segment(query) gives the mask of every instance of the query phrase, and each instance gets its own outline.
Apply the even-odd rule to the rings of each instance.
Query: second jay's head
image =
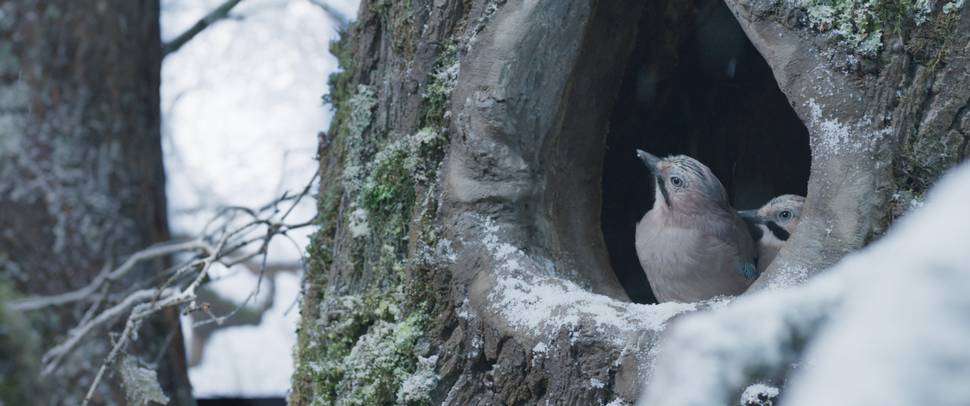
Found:
[[[773,243],[780,246],[786,241],[795,230],[799,222],[805,198],[797,195],[788,194],[775,197],[758,210],[748,210],[740,212],[741,216],[752,225],[758,226],[767,235],[761,238],[762,243]]]
[[[714,206],[725,208],[729,207],[726,193],[721,183],[708,167],[696,160],[687,156],[681,155],[667,157],[662,159],[644,151],[637,149],[637,156],[650,171],[656,182],[655,208],[664,207],[669,210],[681,212],[695,212],[707,210]]]

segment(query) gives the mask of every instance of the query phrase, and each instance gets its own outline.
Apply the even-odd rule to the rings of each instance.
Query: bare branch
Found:
[[[43,357],[42,361],[45,365],[41,375],[48,375],[55,371],[63,357],[75,348],[85,336],[95,328],[113,321],[137,304],[149,300],[154,297],[157,293],[155,289],[147,289],[133,293],[121,302],[107,309],[87,323],[79,326],[70,333],[68,339],[49,350]]]
[[[88,405],[93,398],[97,386],[104,375],[108,366],[110,366],[127,345],[129,339],[140,326],[141,321],[129,319],[122,333],[121,338],[114,346],[108,356],[103,362],[98,371],[82,403],[82,406]]]
[[[341,12],[332,6],[328,4],[326,0],[307,0],[307,1],[323,10],[333,21],[337,23],[339,29],[342,30],[348,26],[350,22],[349,18]]]
[[[149,247],[130,256],[117,268],[107,266],[85,287],[69,292],[52,296],[28,298],[8,305],[13,309],[21,311],[38,310],[60,305],[76,305],[86,310],[80,320],[61,343],[49,349],[43,357],[42,375],[48,375],[56,371],[66,357],[96,330],[110,328],[123,317],[127,316],[124,329],[119,336],[112,335],[112,348],[104,360],[88,391],[84,404],[90,403],[108,368],[124,353],[145,320],[166,308],[176,307],[188,312],[201,310],[212,317],[205,322],[220,323],[234,315],[259,294],[261,283],[267,272],[274,272],[277,267],[300,268],[300,264],[270,264],[267,259],[271,240],[281,235],[295,244],[287,232],[314,225],[314,221],[287,224],[286,219],[294,212],[296,207],[311,191],[318,178],[315,174],[300,192],[295,194],[286,193],[265,206],[255,209],[240,207],[225,207],[207,224],[200,237],[187,241],[174,241]],[[196,303],[198,288],[208,279],[211,266],[217,263],[230,268],[244,265],[259,278],[253,291],[237,309],[226,315],[218,316],[211,314],[206,303]],[[182,259],[179,264],[144,275],[136,274],[143,279],[132,280],[132,271],[141,263],[181,253],[192,253],[191,257]],[[122,280],[126,283],[113,283]]]
[[[178,50],[201,32],[216,22],[228,17],[231,10],[243,0],[228,0],[220,5],[194,24],[188,29],[174,39],[164,44],[162,49],[163,57],[168,55]]]
[[[9,308],[18,311],[32,311],[54,306],[63,305],[88,299],[106,282],[120,279],[133,269],[136,264],[143,261],[164,257],[177,253],[198,249],[204,249],[209,248],[208,244],[200,240],[188,241],[190,242],[167,243],[158,245],[136,253],[130,257],[119,267],[113,270],[102,271],[93,281],[83,288],[55,296],[43,296],[26,298],[9,304]]]

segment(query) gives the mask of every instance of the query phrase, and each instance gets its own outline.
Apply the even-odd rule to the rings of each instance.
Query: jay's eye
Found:
[[[676,176],[672,176],[670,179],[671,186],[672,185],[676,187],[682,187],[684,183],[684,182],[681,178]]]
[[[788,210],[786,210],[779,213],[779,218],[783,220],[788,220],[792,218],[792,212]]]

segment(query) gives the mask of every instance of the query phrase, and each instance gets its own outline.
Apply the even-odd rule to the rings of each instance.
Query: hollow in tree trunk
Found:
[[[734,203],[748,204],[784,191],[808,192],[802,225],[753,289],[796,285],[879,236],[945,170],[966,157],[970,128],[966,59],[969,12],[954,2],[919,10],[887,1],[873,1],[878,11],[859,14],[854,1],[829,10],[818,4],[727,0],[669,1],[418,1],[363,1],[358,21],[334,48],[345,70],[331,78],[335,121],[321,144],[320,230],[311,245],[291,402],[478,404],[603,404],[614,401],[634,402],[650,372],[656,343],[667,321],[679,314],[703,309],[712,303],[647,305],[653,298],[623,258],[622,235],[644,205],[604,199],[638,199],[645,176],[628,171],[618,159],[634,159],[633,147],[646,144],[703,155],[730,189]],[[696,59],[691,52],[707,38],[735,41],[739,58]],[[685,70],[709,77],[711,85],[741,86],[741,90],[703,89],[684,76]],[[665,117],[682,113],[682,120],[723,120],[724,128]],[[876,31],[846,31],[855,27],[883,27]],[[853,23],[852,18],[869,18],[873,24]]]

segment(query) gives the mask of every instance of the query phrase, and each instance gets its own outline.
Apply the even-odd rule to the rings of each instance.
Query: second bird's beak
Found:
[[[758,215],[758,210],[754,209],[750,210],[746,210],[738,211],[739,216],[746,220],[748,220],[755,224],[763,224],[764,222],[762,218]]]
[[[643,150],[637,149],[636,152],[638,158],[643,161],[650,171],[655,174],[657,173],[657,166],[661,159]]]

